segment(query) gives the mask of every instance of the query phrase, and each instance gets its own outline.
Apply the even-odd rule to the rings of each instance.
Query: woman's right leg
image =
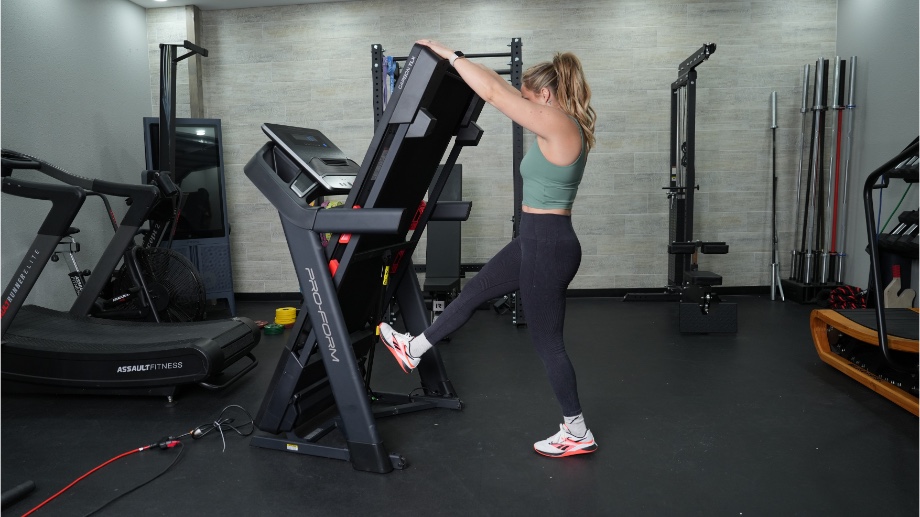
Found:
[[[459,328],[470,319],[473,313],[482,303],[515,291],[519,288],[519,281],[521,258],[521,249],[518,239],[513,239],[486,264],[463,288],[459,296],[450,303],[430,327],[422,333],[430,344],[437,343]]]
[[[378,327],[381,339],[406,373],[416,368],[423,354],[435,344],[463,325],[472,315],[478,306],[487,301],[515,291],[519,286],[521,251],[519,240],[514,238],[480,270],[463,288],[459,296],[451,302],[430,327],[416,337],[396,332],[385,322],[380,323]]]

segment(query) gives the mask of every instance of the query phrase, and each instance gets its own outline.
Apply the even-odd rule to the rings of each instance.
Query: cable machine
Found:
[[[715,53],[716,43],[706,43],[678,66],[678,78],[671,85],[670,154],[670,183],[666,189],[669,202],[668,284],[663,293],[628,293],[623,301],[680,301],[680,331],[690,333],[737,332],[737,305],[729,303],[721,303],[716,293],[712,292],[712,286],[721,285],[722,277],[712,272],[700,270],[698,264],[698,254],[727,254],[729,246],[724,242],[705,242],[694,238],[693,226],[694,194],[699,188],[695,176],[695,124],[697,67]]]
[[[520,163],[524,154],[523,127],[512,121],[512,152],[514,212],[512,218],[512,238],[518,237],[523,193],[523,182],[520,172]],[[384,112],[387,102],[387,90],[385,82],[387,75],[387,58],[384,54],[384,48],[379,44],[373,44],[371,48],[373,89],[374,123],[376,128]],[[485,58],[506,57],[510,59],[509,68],[493,70],[500,75],[508,75],[511,85],[520,90],[522,83],[523,67],[521,38],[511,38],[508,52],[492,53],[465,53],[466,58]],[[493,307],[498,313],[512,312],[512,323],[518,326],[526,325],[523,309],[520,299],[520,291],[516,292],[498,300]],[[484,264],[461,264],[461,273],[479,271]],[[406,62],[407,56],[389,57],[395,64],[395,79],[400,76],[399,63]]]

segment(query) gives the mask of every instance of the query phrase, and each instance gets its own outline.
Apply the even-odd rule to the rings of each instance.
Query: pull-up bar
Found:
[[[476,54],[464,53],[465,57],[472,58],[478,58],[501,57],[511,57],[511,51],[506,53],[484,53]],[[398,61],[405,61],[409,56],[400,56],[398,57],[392,57],[393,60]]]
[[[480,53],[476,54],[466,53],[463,55],[468,58],[485,58],[506,57],[511,58],[514,53],[510,52],[504,53]],[[494,69],[495,72],[501,75],[508,75],[512,74],[512,69]],[[409,57],[405,56],[397,56],[391,58],[395,61],[404,61]]]

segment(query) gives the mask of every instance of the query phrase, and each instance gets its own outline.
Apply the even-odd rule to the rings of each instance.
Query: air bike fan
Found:
[[[143,282],[150,294],[153,304],[153,308],[160,316],[161,321],[178,322],[200,321],[204,319],[206,307],[206,295],[203,281],[193,264],[184,255],[167,248],[153,247],[155,248],[138,248],[136,255]],[[114,291],[126,293],[135,288],[135,282],[131,279],[130,268],[123,265],[115,274]],[[135,296],[128,298],[125,308],[139,308],[140,298]]]

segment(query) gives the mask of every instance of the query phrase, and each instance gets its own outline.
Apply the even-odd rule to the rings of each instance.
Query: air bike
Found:
[[[436,348],[427,351],[417,370],[422,385],[417,395],[399,395],[371,391],[370,377],[377,327],[390,300],[397,302],[407,331],[418,333],[427,328],[428,316],[410,258],[429,220],[464,220],[469,216],[470,202],[438,202],[438,198],[463,147],[477,145],[483,132],[475,123],[484,104],[449,65],[425,47],[414,45],[361,166],[345,157],[330,140],[317,130],[265,124],[262,128],[270,139],[245,166],[244,172],[278,211],[305,300],[255,421],[259,429],[273,436],[255,436],[253,446],[350,461],[356,470],[385,473],[408,465],[404,457],[388,451],[377,431],[375,418],[434,408],[462,408]],[[324,209],[310,204],[321,196],[348,194],[343,208]],[[320,444],[319,440],[337,428],[345,440],[345,447]],[[439,173],[439,165],[453,139],[453,145]],[[333,234],[324,247],[320,234]]]
[[[167,174],[151,170],[151,184],[124,184],[77,176],[40,159],[10,150],[2,150],[2,193],[14,196],[51,202],[52,206],[21,263],[2,294],[2,379],[5,392],[26,392],[128,395],[166,395],[171,401],[179,386],[194,384],[213,389],[227,387],[258,364],[251,352],[261,337],[258,327],[247,318],[179,323],[132,322],[90,317],[94,304],[118,265],[133,246],[135,237],[164,193],[178,190]],[[89,192],[130,199],[130,206],[80,294],[69,310],[65,312],[23,303],[61,240],[66,235]],[[52,183],[21,179],[29,174],[47,176],[57,181]],[[250,361],[233,373],[224,370],[245,357]]]

